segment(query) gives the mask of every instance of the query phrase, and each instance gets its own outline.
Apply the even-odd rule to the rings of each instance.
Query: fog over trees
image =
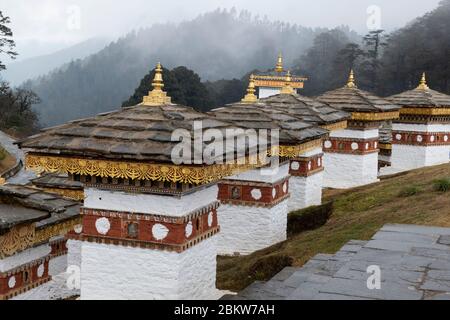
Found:
[[[306,75],[309,79],[302,94],[313,96],[344,85],[350,69],[354,68],[358,87],[383,96],[394,94],[417,86],[421,73],[427,72],[430,86],[443,92],[450,93],[450,4],[450,0],[443,0],[438,8],[390,34],[379,29],[360,36],[345,27],[334,29],[312,29],[252,17],[249,12],[218,10],[180,24],[160,24],[128,34],[90,57],[72,62],[46,76],[27,82],[24,87],[34,90],[43,101],[34,108],[39,112],[41,125],[53,125],[119,108],[123,104],[128,105],[139,102],[142,96],[150,90],[153,68],[159,60],[165,68],[166,89],[176,102],[188,105],[204,111],[211,108],[240,100],[245,92],[248,76],[251,72],[273,68],[279,51],[283,52],[286,66],[298,75]]]
[[[395,32],[388,34],[382,30],[375,30],[366,35],[360,43],[351,41],[340,31],[332,31],[324,33],[316,37],[313,45],[298,61],[299,73],[302,69],[310,79],[307,83],[304,94],[315,95],[344,85],[348,77],[348,73],[351,68],[355,69],[357,83],[359,87],[382,96],[390,95],[411,89],[417,86],[422,73],[426,71],[429,84],[433,89],[450,94],[450,31],[450,0],[443,0],[436,9]]]
[[[312,45],[315,36],[326,30],[314,30],[299,26],[252,17],[249,12],[217,10],[200,16],[196,19],[178,24],[159,24],[129,34],[108,46],[100,52],[82,60],[75,61],[48,75],[26,83],[26,87],[31,88],[41,97],[42,103],[36,106],[43,125],[53,125],[77,118],[80,118],[115,109],[131,96],[139,85],[143,77],[160,61],[165,68],[170,69],[180,66],[184,66],[194,71],[201,77],[202,81],[214,81],[222,79],[239,79],[253,69],[265,69],[273,67],[279,52],[284,52],[286,66],[293,65],[294,60]],[[355,33],[351,33],[347,27],[346,31],[352,39],[358,37]],[[210,94],[222,100],[222,92]]]

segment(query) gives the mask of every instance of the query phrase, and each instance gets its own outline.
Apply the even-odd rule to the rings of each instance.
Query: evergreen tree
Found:
[[[206,87],[201,81],[200,77],[196,73],[182,66],[171,70],[163,68],[164,90],[172,98],[172,102],[179,104],[193,107],[201,111],[207,111],[213,106],[213,101],[210,96]],[[148,95],[152,88],[151,84],[155,75],[155,71],[153,70],[144,77],[135,92],[127,101],[123,103],[124,107],[136,105],[142,102],[144,96]]]
[[[2,11],[0,9],[0,55],[5,54],[9,57],[13,59],[18,55],[14,50],[15,46],[15,42],[12,38],[13,34],[11,29],[7,26],[10,22],[10,17],[4,16]],[[6,68],[0,59],[0,71]]]
[[[344,50],[349,42],[349,39],[343,31],[336,29],[328,32],[321,33],[315,38],[313,46],[298,60],[294,73],[299,74],[306,74],[309,79],[305,86],[304,94],[311,95],[315,95],[335,88],[342,85],[341,81],[340,81],[343,76],[348,76],[348,71],[343,72],[343,71],[336,70],[336,62],[342,50]]]
[[[366,58],[362,66],[362,72],[361,77],[364,77],[367,81],[365,85],[369,90],[374,91],[378,86],[378,77],[380,66],[380,58],[382,53],[382,49],[387,45],[386,38],[383,34],[385,30],[375,30],[369,32],[363,39],[367,50],[365,56]]]

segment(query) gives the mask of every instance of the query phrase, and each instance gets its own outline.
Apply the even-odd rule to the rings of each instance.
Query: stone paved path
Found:
[[[0,145],[4,147],[7,151],[17,159],[24,161],[24,154],[22,150],[18,148],[18,146],[14,144],[15,140],[13,138],[1,131],[0,132]],[[27,171],[23,168],[18,174],[11,178],[6,182],[13,184],[19,184],[24,185],[29,183],[31,179],[37,178],[36,176],[32,171]]]
[[[410,225],[386,225],[369,241],[351,241],[334,255],[319,254],[301,268],[286,268],[268,282],[255,282],[236,296],[226,296],[222,299],[243,300],[386,300],[450,300],[450,228],[427,227]],[[377,265],[381,270],[381,289],[370,290],[367,286],[367,281],[371,274],[367,274],[367,267]]]

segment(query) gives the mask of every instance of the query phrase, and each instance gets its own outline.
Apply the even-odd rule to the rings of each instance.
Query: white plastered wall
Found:
[[[221,231],[218,237],[218,253],[222,255],[249,254],[258,250],[263,249],[279,242],[286,240],[287,226],[287,212],[288,200],[286,200],[271,208],[230,205],[224,204],[219,207],[218,214],[219,223],[221,227]]]
[[[306,177],[291,176],[289,183],[290,199],[289,197],[288,211],[290,212],[302,209],[311,206],[316,205],[320,205],[322,202],[323,176],[324,176],[323,171]],[[305,157],[309,157],[317,155],[322,153],[322,148],[316,148],[305,153],[300,156]]]
[[[324,165],[325,169],[324,176],[324,187],[343,189],[351,188],[378,182],[377,174],[378,176],[378,153],[374,153],[363,155],[358,155],[334,153],[324,153]]]
[[[343,189],[351,188],[373,183],[378,181],[378,152],[362,155],[334,153],[325,151],[324,158],[324,170],[323,187]],[[345,129],[331,132],[329,137],[339,138],[370,139],[379,138],[379,129],[363,130],[357,130]]]
[[[259,87],[259,91],[258,98],[261,99],[269,97],[280,94],[281,90],[280,88],[263,87]]]
[[[425,146],[403,145],[393,143],[392,148],[391,165],[393,169],[397,169],[397,171],[417,169],[418,168],[448,163],[450,156],[450,150],[449,146]]]
[[[216,236],[201,242],[180,253],[156,249],[145,249],[103,244],[84,242],[78,247],[79,243],[75,241],[69,243],[69,261],[76,263],[76,252],[80,253],[81,269],[81,299],[91,300],[108,299],[212,299],[218,298],[215,286],[216,276],[216,259],[217,253]],[[86,199],[84,204],[86,208],[94,209],[131,212],[146,214],[157,214],[175,217],[182,217],[194,211],[217,201],[218,187],[215,185],[180,197],[149,194],[135,194],[89,188],[85,190]],[[72,250],[74,259],[70,258],[70,247]]]
[[[218,247],[218,251],[220,255],[249,254],[253,252],[270,246],[286,239],[288,206],[288,198],[277,205],[272,207],[267,207],[245,206],[230,204],[221,204],[218,209],[218,220],[221,230],[219,234]],[[273,183],[289,176],[289,163],[283,163],[280,167],[249,170],[236,176],[230,177],[228,179],[246,182],[254,182]]]
[[[216,277],[216,237],[212,237],[196,245],[181,253],[109,245],[83,242],[82,255],[81,294],[81,300],[103,300],[107,299],[120,300],[159,300],[166,299],[170,300],[179,299],[217,299],[218,292],[215,287]]]
[[[450,148],[448,145],[436,146],[424,146],[412,145],[396,144],[394,136],[392,147],[391,166],[396,172],[415,169],[423,167],[448,163],[450,159]],[[409,124],[393,123],[393,130],[407,133],[409,132],[438,133],[450,133],[450,124]],[[448,139],[450,139],[450,134],[449,134]]]
[[[181,217],[203,207],[207,206],[217,199],[218,189],[217,185],[215,185],[180,197],[149,194],[136,194],[117,191],[101,190],[93,188],[86,188],[84,206],[91,209],[107,210],[146,214],[153,214],[177,217]]]
[[[289,187],[291,196],[289,200],[288,211],[290,212],[316,205],[320,205],[322,202],[322,198],[323,178],[324,174],[323,171],[306,177],[291,176],[289,183]]]

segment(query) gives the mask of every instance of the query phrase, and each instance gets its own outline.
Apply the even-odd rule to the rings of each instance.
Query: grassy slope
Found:
[[[316,230],[305,232],[295,236],[283,243],[244,257],[218,257],[218,265],[217,284],[218,288],[236,291],[244,288],[256,279],[249,274],[249,269],[258,259],[276,254],[286,255],[294,258],[294,266],[301,266],[317,253],[334,253],[350,240],[369,240],[384,224],[391,223],[416,224],[450,227],[450,193],[441,193],[433,190],[433,180],[441,178],[450,177],[450,165],[444,165],[412,171],[403,175],[386,179],[376,184],[345,191],[332,190],[325,192],[324,200],[335,199],[334,213],[326,225]],[[408,186],[417,186],[421,192],[411,197],[403,197],[398,194]]]

